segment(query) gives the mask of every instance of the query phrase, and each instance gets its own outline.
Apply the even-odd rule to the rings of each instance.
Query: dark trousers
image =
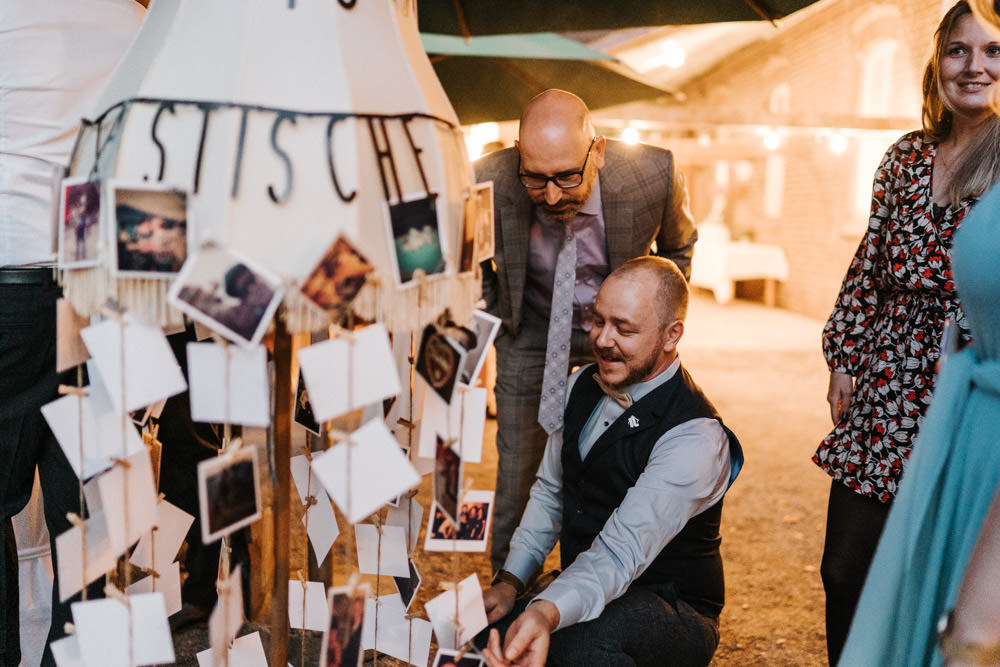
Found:
[[[55,538],[71,526],[65,515],[69,512],[80,514],[79,482],[40,412],[40,407],[56,398],[60,378],[55,371],[55,304],[62,291],[54,284],[22,285],[0,284],[0,463],[0,501],[3,507],[2,528],[4,546],[0,559],[3,587],[0,595],[0,655],[5,665],[17,665],[20,659],[16,546],[9,519],[20,511],[29,499],[37,464],[45,509],[45,518],[50,537],[53,565],[58,572],[58,555],[55,548]],[[70,603],[81,598],[79,594],[62,603],[57,579],[53,582],[52,615],[48,643],[65,635],[63,626],[71,620]],[[99,580],[88,588],[88,597],[99,597],[104,582]],[[47,646],[42,665],[55,664]],[[74,378],[61,378],[72,383]]]
[[[504,333],[495,343],[497,355],[497,374],[495,392],[497,403],[497,436],[498,464],[490,557],[494,572],[501,568],[507,556],[510,539],[521,518],[547,442],[547,435],[538,422],[538,415],[544,370],[549,321],[527,307],[518,334]],[[575,329],[571,333],[570,367],[592,362],[593,356],[587,332]]]
[[[218,455],[222,442],[215,428],[208,424],[193,422],[191,418],[189,393],[185,391],[168,399],[160,416],[158,438],[162,444],[160,483],[159,488],[166,500],[195,517],[186,539],[187,549],[184,561],[186,575],[182,588],[182,600],[203,609],[211,609],[217,598],[216,584],[222,540],[205,545],[202,541],[197,476],[197,466],[202,461]],[[242,529],[230,535],[231,567],[242,562],[245,578],[249,577],[249,549],[247,541],[249,529]],[[169,335],[168,340],[186,379],[188,375],[186,351],[186,343],[196,341],[192,325],[185,332]]]
[[[821,575],[826,596],[826,630],[829,665],[836,665],[840,658],[861,593],[891,505],[857,493],[834,480],[829,499],[825,542],[821,568]]]
[[[634,585],[624,595],[608,604],[598,618],[567,627],[552,633],[547,662],[548,667],[664,667],[705,667],[709,664],[719,642],[718,619],[699,613],[681,599],[673,605],[649,589]],[[500,631],[502,641],[509,626],[531,601],[527,596],[518,601],[511,613],[492,626]],[[476,637],[475,643],[480,650],[486,645],[488,628]]]

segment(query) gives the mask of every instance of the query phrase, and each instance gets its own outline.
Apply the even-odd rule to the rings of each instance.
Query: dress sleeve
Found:
[[[868,348],[870,339],[874,334],[871,325],[878,311],[878,274],[883,271],[883,226],[893,207],[895,196],[895,175],[899,162],[899,142],[886,152],[875,174],[868,229],[860,243],[844,278],[836,303],[823,331],[823,349],[830,371],[856,375],[860,369],[863,351]]]

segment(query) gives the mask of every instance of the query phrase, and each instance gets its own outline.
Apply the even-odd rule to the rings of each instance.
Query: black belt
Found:
[[[0,268],[0,284],[42,285],[47,284],[53,284],[55,281],[55,276],[54,269],[50,267],[36,267],[32,268]]]

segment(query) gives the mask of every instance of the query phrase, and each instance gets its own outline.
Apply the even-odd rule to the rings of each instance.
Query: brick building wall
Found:
[[[720,65],[683,86],[684,103],[667,106],[629,105],[616,113],[645,128],[642,140],[671,148],[688,179],[696,219],[718,218],[728,226],[733,237],[782,246],[789,260],[790,276],[778,289],[778,306],[825,320],[835,299],[845,271],[865,229],[873,172],[882,153],[903,131],[919,128],[920,80],[932,43],[933,32],[945,8],[939,0],[824,0],[785,21],[773,36],[734,53]],[[763,145],[765,133],[773,132],[779,145],[770,150]],[[831,140],[840,142],[838,153],[831,149]]]

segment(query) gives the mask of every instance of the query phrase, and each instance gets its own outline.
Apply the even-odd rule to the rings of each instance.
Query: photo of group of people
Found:
[[[366,583],[355,587],[348,586],[331,588],[328,593],[328,607],[331,613],[329,626],[324,633],[323,645],[325,648],[321,654],[321,667],[359,667],[362,662],[363,652],[361,646],[365,619],[366,603],[369,588]]]
[[[493,491],[469,490],[464,495],[460,504],[457,527],[436,502],[433,504],[425,541],[425,551],[448,551],[477,552],[485,550],[490,524],[493,499]]]
[[[185,193],[175,190],[129,187],[112,187],[115,215],[114,229],[115,241],[112,245],[115,256],[112,269],[118,275],[137,277],[171,277],[177,274],[186,260],[188,252],[187,197]]]

